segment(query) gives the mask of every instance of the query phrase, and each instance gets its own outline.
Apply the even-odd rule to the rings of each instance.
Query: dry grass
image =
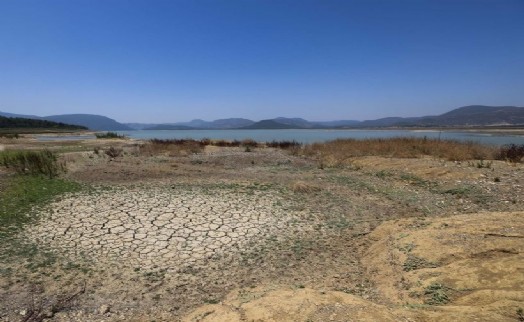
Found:
[[[205,146],[205,141],[199,141],[188,139],[177,139],[167,140],[153,139],[140,146],[139,149],[140,154],[150,156],[154,155],[165,154],[171,156],[177,156],[194,154],[202,152]]]
[[[524,144],[520,145],[512,144],[508,144],[510,145],[505,145],[501,147],[496,157],[500,160],[505,160],[513,163],[517,163],[522,161],[524,157]]]
[[[252,148],[270,147],[291,150],[300,150],[301,144],[295,141],[286,141],[258,142],[252,139],[245,139],[241,141],[237,140],[230,141],[221,139],[213,140],[204,138],[200,140],[188,139],[168,139],[164,140],[160,139],[153,139],[148,141],[139,147],[140,154],[149,156],[163,154],[174,156],[202,153],[206,146],[231,147],[245,147],[247,151]]]
[[[321,190],[319,187],[300,181],[296,181],[298,182],[294,182],[291,188],[293,192],[298,193],[310,193],[317,192]]]
[[[348,139],[339,139],[324,143],[317,143],[305,146],[304,151],[305,155],[317,157],[322,166],[336,166],[351,163],[351,158],[365,156],[377,156],[401,158],[416,158],[424,156],[431,156],[452,161],[477,160],[486,160],[493,159],[497,151],[497,148],[472,142],[463,142],[448,140],[443,140],[420,138],[393,138],[389,139],[368,139],[364,140]]]

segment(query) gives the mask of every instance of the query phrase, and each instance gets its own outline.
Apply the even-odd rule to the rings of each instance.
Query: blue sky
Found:
[[[464,105],[524,105],[524,1],[520,0],[316,0],[55,0],[0,0],[0,110],[14,113],[44,115],[75,113],[103,114],[123,122],[176,122],[200,118],[208,120],[230,117],[243,117],[258,120],[280,116],[301,117],[311,120],[355,119],[362,120],[390,116],[417,116],[439,114]]]

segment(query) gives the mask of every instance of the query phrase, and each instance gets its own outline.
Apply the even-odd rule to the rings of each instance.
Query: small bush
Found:
[[[504,145],[501,147],[497,156],[496,155],[497,159],[502,160],[509,161],[515,163],[521,162],[523,157],[524,157],[524,144],[520,145],[512,144],[508,144],[510,145]]]
[[[201,145],[206,146],[211,145],[212,143],[211,139],[207,138],[204,138],[200,140]]]
[[[17,133],[0,133],[0,138],[17,139],[19,138],[19,134]]]
[[[426,297],[425,304],[434,305],[441,305],[449,303],[450,299],[448,294],[451,288],[445,286],[439,283],[434,283],[425,288],[424,293]]]
[[[115,158],[120,156],[121,155],[122,155],[123,150],[119,148],[116,148],[111,146],[108,150],[105,151],[106,155],[107,155],[112,158]]]
[[[298,148],[302,146],[302,144],[294,140],[292,141],[278,141],[274,140],[270,142],[266,142],[266,146],[269,147],[284,149]]]
[[[258,142],[252,139],[244,139],[241,143],[242,146],[248,148],[253,148],[258,147]]]
[[[412,254],[408,254],[407,258],[403,265],[403,270],[407,272],[424,268],[436,268],[437,264],[428,261],[422,258],[416,256]]]
[[[108,132],[104,133],[95,133],[96,138],[99,139],[121,139],[125,138],[125,135],[119,135],[118,133],[114,132]]]
[[[217,140],[213,142],[213,145],[220,147],[225,147],[230,146],[230,142],[229,142],[225,140]]]
[[[321,189],[319,187],[300,181],[296,181],[292,186],[292,191],[296,193],[310,193],[319,192]]]
[[[44,150],[42,151],[6,151],[0,152],[0,164],[7,168],[15,169],[16,172],[22,174],[33,174],[31,175],[42,174],[52,178],[57,176],[61,171],[65,171],[65,167],[64,164],[58,162],[56,154],[48,150]]]

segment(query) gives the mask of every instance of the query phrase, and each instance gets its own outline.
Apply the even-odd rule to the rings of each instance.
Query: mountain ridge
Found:
[[[0,112],[0,116],[29,118],[46,120],[84,126],[92,130],[190,130],[213,129],[352,129],[398,127],[416,127],[499,126],[510,125],[517,126],[524,125],[524,107],[512,106],[501,106],[469,105],[454,109],[443,114],[417,117],[388,117],[371,120],[358,121],[354,120],[339,120],[318,122],[297,118],[279,117],[257,121],[243,118],[227,118],[210,121],[195,119],[188,122],[164,123],[159,124],[151,123],[120,123],[105,116],[89,114],[70,114],[46,116],[23,115],[4,112]]]
[[[82,126],[88,128],[89,130],[102,131],[108,131],[131,130],[133,129],[106,116],[91,114],[67,114],[44,116],[27,115],[10,113],[0,111],[0,116],[12,118],[20,118],[40,120],[45,120],[60,123]]]
[[[87,128],[82,126],[63,123],[61,122],[55,122],[47,120],[41,119],[35,119],[15,117],[10,117],[0,116],[0,129],[40,129],[63,130],[87,130]]]

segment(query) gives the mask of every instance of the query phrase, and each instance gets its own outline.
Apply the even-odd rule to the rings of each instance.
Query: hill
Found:
[[[212,122],[210,122],[210,127],[218,129],[218,128],[225,129],[241,128],[242,127],[249,126],[255,123],[254,121],[248,119],[240,118],[228,118],[226,119],[219,119]]]
[[[353,127],[362,122],[355,120],[338,120],[334,121],[314,122],[314,124],[315,124],[322,127],[335,128],[349,127]]]
[[[133,130],[144,130],[144,129],[160,125],[161,124],[149,123],[121,123],[124,125],[132,129]]]
[[[27,115],[12,113],[4,112],[0,111],[0,116],[12,118],[18,118],[35,119],[43,119],[43,118],[38,116],[32,115]]]
[[[367,120],[354,125],[357,127],[412,127],[416,126],[427,127],[445,127],[468,126],[487,126],[524,125],[524,107],[508,106],[494,106],[472,105],[460,107],[440,115],[435,116],[413,117],[390,117],[373,120]]]
[[[290,128],[314,128],[319,126],[306,120],[301,118],[292,118],[278,117],[274,119],[272,119],[272,120],[281,124],[284,124],[290,126]]]
[[[18,114],[3,112],[0,111],[0,116],[30,119],[46,120],[54,122],[75,125],[81,126],[91,130],[102,131],[129,130],[133,130],[133,129],[112,119],[104,116],[91,114],[70,114],[46,116],[41,117],[39,116]]]
[[[421,123],[445,125],[453,126],[454,125],[478,125],[482,126],[499,125],[524,125],[524,107],[508,106],[491,106],[473,105],[458,108],[432,119],[420,119]]]
[[[281,123],[274,120],[262,120],[251,125],[240,128],[243,129],[287,129],[302,128],[300,127]]]
[[[389,117],[372,120],[359,121],[353,120],[339,120],[319,122],[313,122],[300,118],[293,118],[279,117],[256,122],[245,118],[229,118],[207,121],[200,119],[195,119],[189,122],[166,123],[162,124],[131,123],[123,124],[104,116],[88,114],[76,114],[45,116],[24,115],[0,112],[0,116],[45,120],[83,126],[96,131],[111,130],[178,130],[201,129],[319,129],[362,128],[409,127],[456,127],[479,126],[519,126],[524,125],[524,107],[510,106],[495,106],[471,105],[457,108],[437,116],[409,117]]]
[[[64,115],[58,115],[48,116],[44,117],[44,119],[53,121],[58,122],[62,122],[71,124],[84,126],[92,130],[101,131],[113,130],[111,131],[120,130],[124,131],[127,130],[132,130],[131,128],[112,119],[104,116],[88,114],[68,114]]]
[[[50,121],[46,120],[34,119],[14,117],[8,117],[0,116],[0,129],[11,128],[17,128],[30,129],[28,128],[37,129],[49,129],[72,130],[87,130],[87,128],[83,126],[74,125],[57,122]]]
[[[159,124],[161,125],[157,125],[149,127],[144,128],[141,130],[194,130],[195,128],[187,126],[179,125]]]

